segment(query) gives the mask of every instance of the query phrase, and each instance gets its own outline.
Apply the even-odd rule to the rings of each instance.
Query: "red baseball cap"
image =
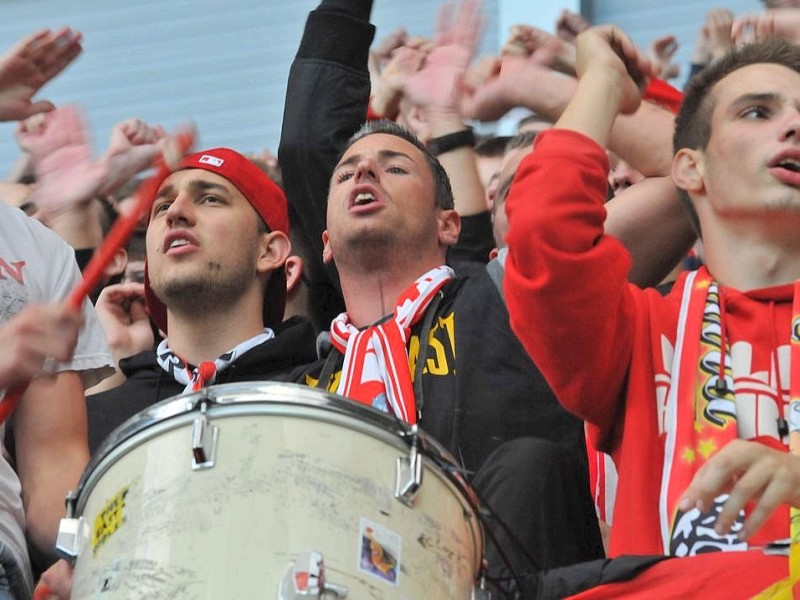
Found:
[[[245,156],[229,148],[214,148],[183,157],[176,170],[200,169],[217,174],[231,182],[243,195],[264,221],[270,231],[280,231],[289,236],[289,225],[287,199],[281,188],[267,176],[265,172]],[[264,325],[274,327],[282,323],[286,299],[286,282],[284,269],[280,268],[271,274],[265,293],[263,311]],[[162,331],[167,332],[167,312],[165,306],[153,291],[150,285],[147,264],[145,260],[144,284],[147,305],[151,316]],[[158,190],[163,180],[153,189]]]

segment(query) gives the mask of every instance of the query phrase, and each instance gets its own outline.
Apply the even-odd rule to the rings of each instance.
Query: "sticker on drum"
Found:
[[[202,598],[391,598],[470,599],[481,564],[483,535],[467,488],[454,473],[456,464],[436,441],[376,410],[329,393],[290,384],[257,382],[212,386],[203,391],[168,399],[133,417],[110,435],[87,466],[75,493],[68,498],[69,518],[61,532],[72,533],[75,542],[67,549],[75,558],[72,598]]]
[[[125,498],[131,486],[127,485],[118,492],[101,508],[100,513],[92,520],[93,526],[91,547],[92,545],[92,553],[96,554],[99,548],[117,531],[124,521]]]
[[[399,534],[375,522],[362,518],[359,527],[359,535],[360,543],[358,568],[363,572],[370,574],[383,581],[398,586],[398,567],[401,557],[402,539]]]

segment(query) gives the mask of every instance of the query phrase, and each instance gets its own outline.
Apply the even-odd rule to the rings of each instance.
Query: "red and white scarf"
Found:
[[[264,332],[253,337],[239,344],[213,361],[203,361],[196,368],[191,369],[186,361],[171,351],[168,345],[168,340],[163,340],[158,346],[156,352],[156,358],[159,365],[176,381],[186,386],[184,393],[194,392],[214,383],[218,373],[226,369],[240,356],[254,347],[275,337],[271,329],[265,328]]]
[[[401,295],[391,318],[379,324],[372,325],[361,331],[351,324],[347,313],[342,313],[333,320],[331,327],[331,340],[335,348],[345,356],[337,393],[388,412],[413,425],[417,420],[415,399],[408,361],[407,345],[410,329],[421,319],[429,305],[439,291],[455,274],[448,266],[440,266],[429,271],[419,278]]]
[[[729,534],[718,536],[713,532],[713,521],[728,496],[724,494],[715,499],[713,508],[702,514],[695,508],[685,513],[677,508],[683,493],[700,467],[721,448],[738,437],[736,404],[730,347],[724,325],[724,299],[707,270],[703,267],[687,277],[681,302],[672,369],[672,382],[668,393],[665,424],[666,432],[665,452],[659,508],[664,553],[678,555],[694,554],[695,550],[745,550],[748,545],[735,536],[743,525],[744,511],[740,513]],[[792,400],[800,396],[800,337],[794,332],[800,321],[800,283],[796,283],[793,302],[790,371],[790,396]]]

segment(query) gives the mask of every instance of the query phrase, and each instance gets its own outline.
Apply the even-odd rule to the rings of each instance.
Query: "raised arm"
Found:
[[[374,28],[369,22],[372,0],[354,0],[348,4],[348,11],[337,8],[338,3],[323,0],[319,7],[309,14],[302,40],[290,70],[279,151],[284,187],[288,200],[292,227],[303,238],[310,255],[308,265],[314,316],[317,326],[323,325],[344,309],[337,275],[333,266],[323,267],[321,234],[326,228],[326,204],[331,174],[347,140],[365,120],[370,91],[370,81],[367,65],[370,45],[374,35]]]
[[[479,3],[471,0],[460,4],[454,17],[444,6],[440,12],[438,31],[423,68],[407,79],[404,89],[407,99],[421,109],[430,134],[430,139],[436,139],[469,129],[461,112],[461,95],[464,85],[464,76],[474,53],[481,29],[481,17],[479,13]],[[487,212],[483,186],[480,179],[472,146],[464,145],[438,154],[438,158],[450,178],[456,209],[462,217]]]
[[[464,116],[481,120],[495,120],[516,106],[525,107],[555,122],[560,117],[576,89],[576,79],[553,69],[552,62],[564,54],[560,49],[555,55],[551,49],[563,42],[541,31],[537,36],[528,38],[528,46],[516,45],[518,52],[507,52],[497,59],[496,65],[480,83],[473,81],[463,100]],[[606,145],[647,176],[665,176],[670,174],[672,154],[671,143],[674,119],[670,112],[650,102],[643,102],[635,113],[617,117]]]
[[[509,222],[507,263],[504,289],[515,332],[564,405],[599,428],[604,435],[611,432],[633,342],[632,322],[627,316],[635,299],[626,279],[631,260],[617,239],[604,233],[607,158],[603,149],[618,112],[636,110],[640,101],[639,89],[627,71],[646,72],[646,64],[627,39],[617,29],[592,29],[580,35],[578,47],[579,87],[554,129],[541,133],[532,153],[522,161],[509,192],[507,210]],[[615,349],[611,357],[606,349]]]
[[[55,107],[49,101],[43,100],[34,101],[33,98],[45,84],[62,72],[81,52],[81,34],[68,28],[63,28],[54,32],[48,29],[37,32],[25,38],[0,58],[0,120],[5,121],[21,120],[37,113],[51,110]]]

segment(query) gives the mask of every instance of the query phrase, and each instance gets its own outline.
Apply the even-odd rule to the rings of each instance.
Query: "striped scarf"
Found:
[[[360,331],[352,325],[346,312],[341,314],[333,320],[331,327],[331,340],[335,348],[345,356],[337,393],[392,414],[413,425],[417,420],[416,407],[411,376],[408,363],[407,345],[410,329],[421,319],[429,305],[441,288],[455,275],[448,266],[440,266],[426,273],[418,279],[401,295],[391,318]]]
[[[239,344],[213,361],[203,361],[196,368],[191,368],[186,361],[171,351],[168,345],[168,340],[163,340],[156,349],[156,357],[158,364],[176,381],[186,386],[184,393],[194,392],[214,383],[218,373],[226,369],[240,356],[256,346],[275,337],[272,329],[266,328],[263,332]]]

